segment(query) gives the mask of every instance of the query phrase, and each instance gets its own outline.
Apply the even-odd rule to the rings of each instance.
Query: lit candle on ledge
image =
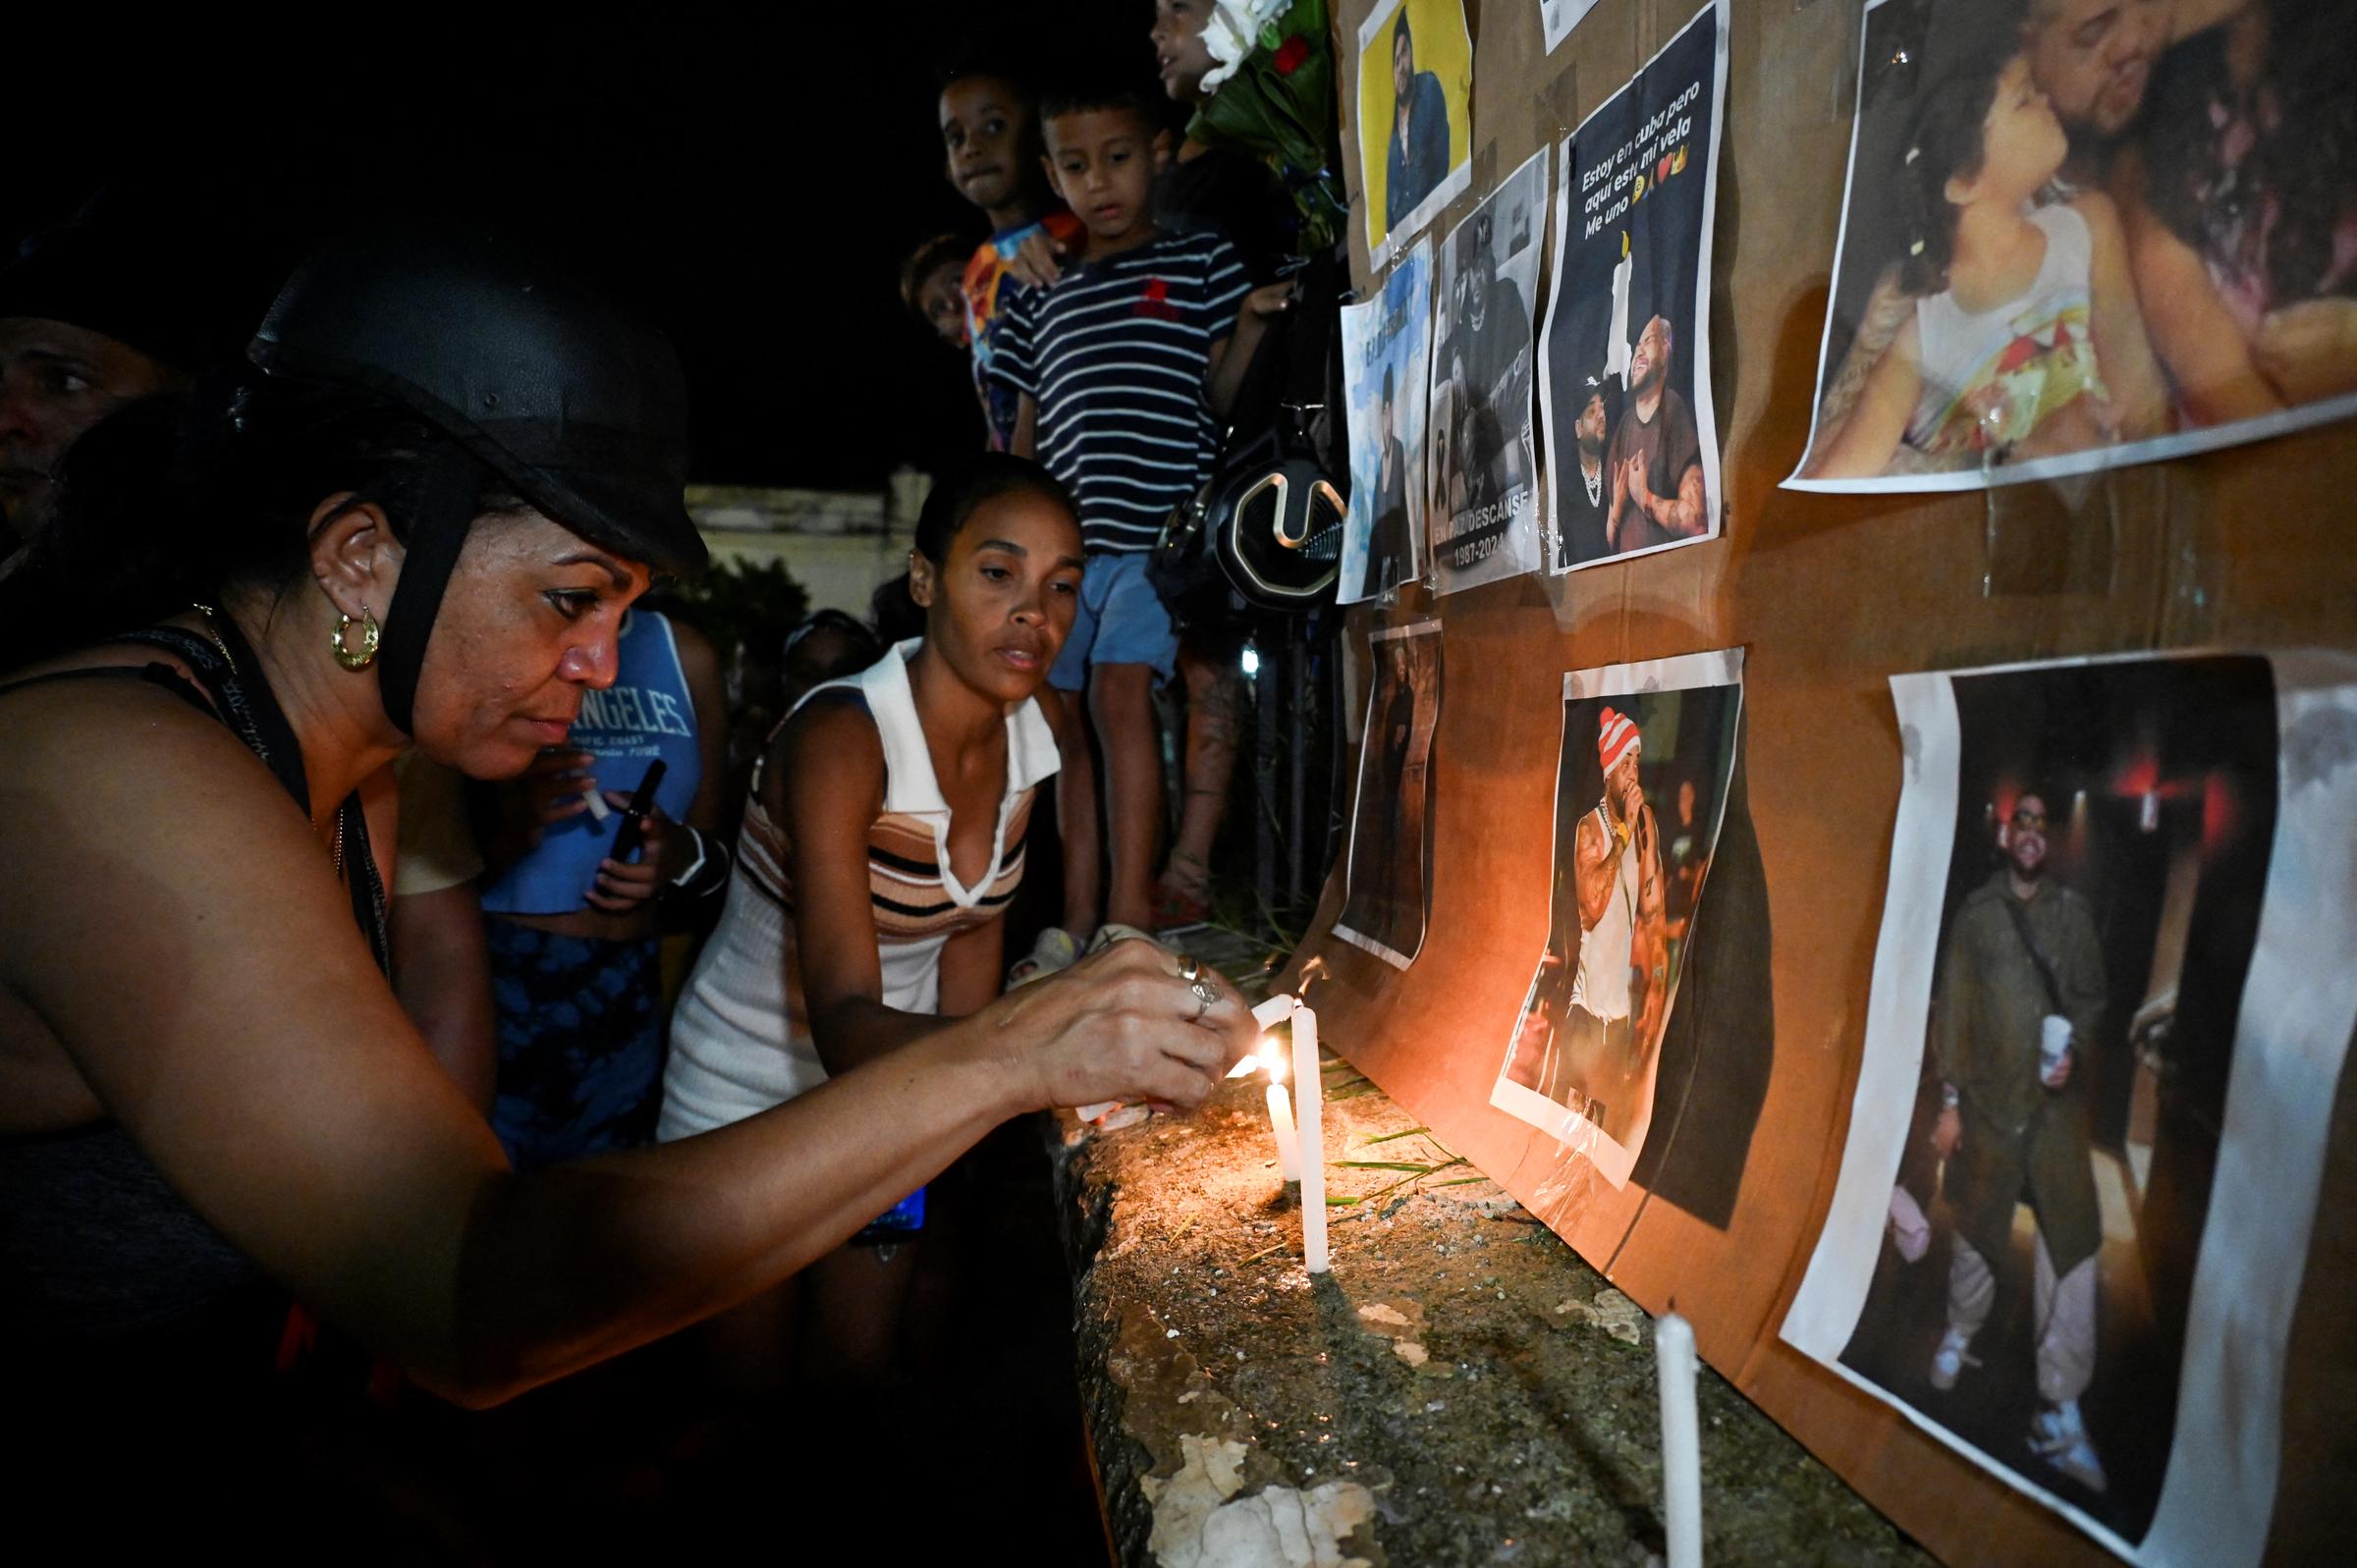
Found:
[[[1322,1086],[1315,1012],[1297,1000],[1292,1006],[1293,1078],[1300,1096],[1299,1162],[1305,1269],[1312,1274],[1329,1271],[1322,1119]]]
[[[1284,1059],[1271,1043],[1264,1040],[1260,1059],[1267,1067],[1269,1078],[1265,1097],[1279,1157],[1282,1179],[1289,1184],[1300,1179],[1299,1143],[1288,1094],[1283,1082]]]
[[[1701,1514],[1695,1339],[1689,1323],[1672,1311],[1660,1318],[1655,1324],[1664,1477],[1664,1510],[1669,1568],[1701,1568]]]

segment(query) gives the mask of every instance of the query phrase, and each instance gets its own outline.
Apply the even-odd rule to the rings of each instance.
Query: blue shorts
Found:
[[[1144,664],[1152,667],[1160,679],[1167,681],[1174,674],[1178,641],[1169,612],[1146,576],[1146,552],[1100,552],[1087,556],[1072,629],[1049,675],[1050,684],[1061,691],[1079,691],[1085,687],[1088,668],[1105,664]]]

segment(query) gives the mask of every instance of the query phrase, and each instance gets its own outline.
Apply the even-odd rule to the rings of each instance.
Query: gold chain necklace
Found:
[[[192,602],[192,608],[203,617],[205,633],[220,655],[234,678],[238,673],[237,662],[215,625],[216,610],[199,602]],[[335,818],[335,832],[330,851],[332,867],[340,880],[343,876],[345,828],[343,811],[338,808]]]

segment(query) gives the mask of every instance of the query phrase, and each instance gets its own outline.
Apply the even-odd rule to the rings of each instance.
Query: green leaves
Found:
[[[1361,1151],[1412,1137],[1423,1139],[1436,1158],[1427,1161],[1347,1159],[1329,1162],[1330,1166],[1401,1172],[1399,1178],[1368,1194],[1343,1196],[1328,1195],[1328,1207],[1350,1207],[1378,1201],[1408,1188],[1387,1213],[1396,1212],[1398,1202],[1404,1202],[1416,1185],[1443,1171],[1469,1164],[1465,1158],[1452,1153],[1431,1134],[1429,1128],[1420,1126],[1362,1140]],[[1468,1184],[1490,1179],[1479,1174],[1432,1184],[1438,1186]]]

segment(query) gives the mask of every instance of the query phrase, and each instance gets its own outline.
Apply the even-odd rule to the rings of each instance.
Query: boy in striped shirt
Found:
[[[1041,460],[1074,493],[1088,560],[1075,623],[1049,680],[1058,689],[1087,696],[1067,706],[1060,808],[1065,841],[1067,929],[1083,938],[1098,922],[1100,820],[1111,873],[1101,914],[1110,922],[1141,927],[1152,923],[1152,863],[1163,817],[1161,765],[1152,703],[1153,685],[1173,673],[1178,640],[1169,615],[1145,574],[1146,556],[1171,510],[1192,498],[1218,455],[1220,426],[1269,317],[1286,308],[1287,284],[1253,291],[1233,249],[1216,235],[1163,236],[1152,218],[1152,181],[1170,158],[1170,136],[1143,96],[1113,90],[1053,97],[1042,107],[1049,180],[1085,229],[1076,266],[1050,288],[1017,290],[1006,307],[990,374],[1019,398],[1013,451]],[[1099,819],[1091,753],[1091,731],[1105,752],[1108,809]]]

